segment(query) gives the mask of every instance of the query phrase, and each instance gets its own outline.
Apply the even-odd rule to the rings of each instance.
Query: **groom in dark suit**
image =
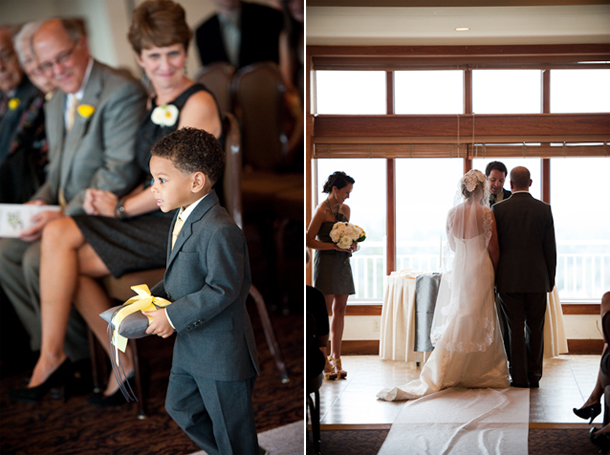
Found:
[[[555,283],[556,261],[556,247],[553,218],[550,205],[535,199],[528,193],[531,182],[529,169],[522,167],[515,167],[510,174],[510,183],[513,193],[510,198],[493,206],[496,222],[500,251],[500,260],[496,277],[496,286],[500,303],[509,325],[510,369],[513,386],[537,388],[542,375],[543,343],[547,292],[551,291]]]

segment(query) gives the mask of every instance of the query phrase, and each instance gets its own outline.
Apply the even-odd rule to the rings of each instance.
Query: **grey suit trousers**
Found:
[[[193,375],[178,367],[172,365],[165,405],[167,411],[173,419],[199,447],[211,455],[258,455],[257,436],[251,397],[256,377],[239,381],[220,381]]]
[[[40,269],[40,241],[31,243],[12,238],[1,238],[0,243],[0,283],[30,338],[30,348],[34,351],[40,350],[41,344],[40,287],[39,281]],[[69,320],[64,348],[67,355],[73,362],[89,357],[87,338],[86,325],[81,317],[73,308]]]

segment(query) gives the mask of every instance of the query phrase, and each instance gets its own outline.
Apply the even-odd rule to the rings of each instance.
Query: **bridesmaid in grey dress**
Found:
[[[330,330],[331,352],[327,357],[324,375],[326,379],[344,379],[348,373],[342,369],[340,356],[346,306],[349,295],[355,294],[355,290],[349,258],[356,249],[355,243],[350,250],[340,249],[331,239],[329,235],[335,223],[349,221],[350,209],[344,202],[349,197],[355,180],[343,172],[334,172],[328,179],[323,188],[323,192],[328,194],[327,198],[317,207],[306,236],[307,246],[317,250],[314,261],[314,287],[320,290],[324,295],[329,315],[332,311],[332,317]]]

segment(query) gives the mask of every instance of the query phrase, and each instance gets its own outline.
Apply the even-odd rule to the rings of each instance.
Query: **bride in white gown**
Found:
[[[460,181],[459,203],[449,211],[446,229],[452,258],[447,262],[452,264],[451,270],[443,274],[436,304],[431,333],[431,339],[434,349],[421,371],[420,378],[404,385],[380,391],[376,397],[388,401],[396,401],[414,399],[451,387],[478,388],[504,388],[509,386],[507,360],[494,303],[494,271],[499,261],[499,251],[494,216],[487,203],[485,175],[477,170],[470,170]]]

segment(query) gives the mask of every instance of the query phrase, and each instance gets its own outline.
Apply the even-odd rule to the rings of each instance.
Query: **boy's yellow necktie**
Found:
[[[177,218],[172,234],[172,250],[174,246],[174,245],[181,230],[183,226],[184,222],[181,218]]]

